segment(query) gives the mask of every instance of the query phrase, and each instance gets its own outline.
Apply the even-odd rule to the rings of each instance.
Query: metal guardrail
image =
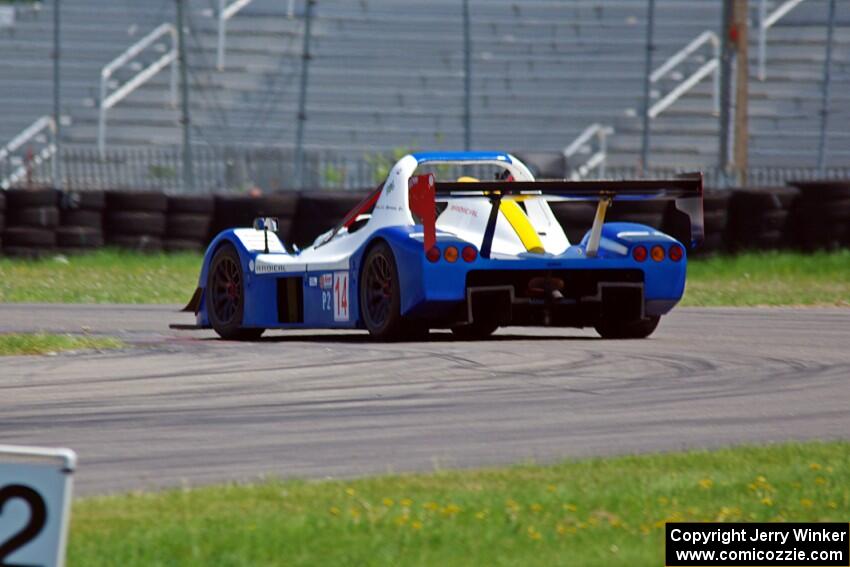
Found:
[[[98,149],[101,154],[105,153],[106,137],[107,111],[118,103],[154,76],[165,67],[171,65],[171,106],[177,106],[177,64],[178,46],[176,29],[171,23],[163,23],[147,35],[131,46],[123,53],[101,69],[98,133]],[[145,68],[140,71],[109,95],[110,80],[115,71],[127,64],[160,39],[166,36],[171,38],[171,48],[162,56]]]
[[[563,156],[568,159],[580,153],[586,154],[591,153],[590,157],[581,165],[571,170],[571,179],[576,180],[584,178],[591,171],[598,168],[600,176],[605,176],[605,164],[607,157],[607,136],[614,134],[614,128],[595,123],[585,129],[576,139],[563,149]],[[591,144],[595,139],[597,146],[594,152]]]
[[[787,0],[772,12],[768,15],[768,0],[760,0],[759,9],[758,42],[758,78],[762,81],[766,80],[767,36],[768,30],[792,10],[806,0]]]
[[[714,113],[720,113],[720,87],[719,83],[720,71],[720,42],[718,37],[713,31],[705,31],[683,48],[669,58],[650,75],[650,82],[654,84],[669,75],[681,64],[706,45],[710,45],[714,56],[701,66],[692,74],[683,80],[672,90],[648,109],[649,118],[654,119],[707,76],[713,74],[713,95]]]
[[[237,14],[241,10],[254,0],[238,0],[228,5],[228,0],[219,0],[218,19],[218,33],[217,56],[217,69],[220,71],[224,70],[225,66],[226,31],[227,21]],[[292,7],[290,2],[290,9]]]
[[[56,153],[55,135],[56,129],[53,117],[45,115],[35,121],[16,136],[0,150],[0,164],[11,161],[12,171],[0,180],[0,188],[7,189],[26,176],[30,170],[50,160]],[[13,154],[28,143],[33,141],[37,141],[45,144],[41,151],[25,160]],[[45,140],[38,139],[45,133],[49,134]]]
[[[188,192],[182,185],[182,154],[180,146],[156,146],[125,148],[108,148],[105,156],[90,146],[65,145],[61,149],[63,188],[71,190],[106,189],[149,190],[163,190],[176,193]],[[202,193],[247,191],[255,186],[267,191],[294,188],[295,154],[293,147],[232,147],[194,146],[192,149],[197,191]],[[304,150],[304,187],[330,189],[360,189],[374,186],[383,180],[398,157],[394,152],[375,152],[366,154],[332,151]],[[850,166],[829,167],[822,173],[815,167],[778,168],[772,167],[751,167],[744,177],[748,186],[778,186],[794,180],[819,179],[850,179]],[[675,168],[653,167],[643,170],[638,167],[613,167],[609,164],[604,168],[589,169],[585,179],[663,178],[688,170]],[[717,168],[703,168],[706,186],[717,187],[733,186],[734,181],[725,170]],[[52,180],[50,167],[33,167],[26,173],[34,185],[48,185]],[[495,171],[473,171],[465,170],[440,172],[448,178],[463,174],[490,179]]]

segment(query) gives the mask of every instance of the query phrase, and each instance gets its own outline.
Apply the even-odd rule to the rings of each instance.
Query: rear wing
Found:
[[[654,180],[610,180],[577,181],[559,180],[527,181],[488,181],[472,183],[454,182],[435,182],[433,174],[410,177],[410,209],[422,219],[425,235],[424,244],[427,251],[436,243],[435,214],[435,202],[474,197],[487,197],[493,204],[480,251],[482,257],[489,257],[499,209],[498,204],[503,199],[516,199],[531,196],[540,196],[550,201],[594,201],[598,203],[596,215],[587,248],[588,255],[596,255],[602,226],[608,208],[614,201],[666,200],[674,201],[676,208],[687,216],[690,222],[691,246],[697,246],[704,239],[703,200],[703,179],[701,172],[680,175],[670,179]]]

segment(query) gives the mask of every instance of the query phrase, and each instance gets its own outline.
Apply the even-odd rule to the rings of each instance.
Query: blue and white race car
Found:
[[[252,228],[233,228],[217,235],[206,251],[198,287],[187,309],[196,312],[196,328],[212,328],[224,339],[250,340],[259,338],[266,329],[319,328],[366,329],[376,339],[395,340],[422,337],[432,328],[448,328],[461,338],[482,338],[507,325],[593,327],[605,338],[645,338],[655,330],[661,316],[670,311],[683,295],[686,275],[686,248],[672,237],[644,224],[604,223],[607,209],[625,200],[662,199],[675,200],[676,208],[690,219],[692,244],[702,240],[702,179],[699,173],[666,180],[612,181],[536,181],[526,166],[507,152],[452,152],[408,154],[395,164],[384,183],[346,216],[338,226],[317,238],[311,246],[301,251],[288,248],[275,234],[275,219],[257,219]],[[594,224],[579,243],[570,243],[549,205],[550,201],[595,200],[597,208]],[[503,172],[496,181],[437,181],[433,173],[448,165],[494,166]]]

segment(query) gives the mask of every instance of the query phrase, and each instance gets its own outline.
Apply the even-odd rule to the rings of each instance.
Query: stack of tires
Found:
[[[728,219],[727,236],[728,247],[733,251],[750,249],[759,250],[784,248],[790,244],[789,231],[789,212],[800,191],[790,187],[767,187],[769,188],[733,189],[727,208]]]
[[[106,243],[111,246],[142,252],[157,252],[163,250],[163,238],[166,232],[166,221],[167,199],[165,193],[157,192],[107,191],[105,217]]]
[[[60,224],[56,231],[56,238],[59,249],[64,253],[79,253],[88,252],[103,246],[104,242],[103,227],[103,211],[105,203],[104,192],[91,190],[93,191],[67,191],[62,193],[59,200],[60,212]]]
[[[262,196],[234,195],[216,195],[215,200],[215,213],[213,223],[212,237],[226,229],[243,227],[251,227],[254,219],[261,217],[273,217],[278,219],[278,237],[284,242],[290,242],[293,221],[299,200],[298,193],[291,191]]]
[[[714,190],[708,189],[704,192],[703,201],[704,223],[704,241],[694,249],[691,245],[691,225],[687,215],[676,208],[675,202],[667,202],[663,227],[663,231],[677,239],[685,245],[690,256],[705,256],[725,251],[727,247],[727,232],[729,224],[728,208],[732,192],[728,190]]]
[[[329,191],[325,190],[302,193],[298,199],[297,211],[290,235],[290,241],[303,248],[312,244],[316,237],[336,226],[345,216],[350,211],[369,195],[370,190],[356,191]]]
[[[800,190],[800,197],[795,202],[791,212],[791,226],[797,244],[806,251],[825,249],[830,250],[850,245],[850,181],[815,181],[794,183]]]
[[[5,218],[6,200],[4,192],[0,191],[0,251],[2,248],[2,236],[5,226]]]
[[[58,192],[53,189],[13,189],[6,192],[6,226],[3,232],[3,250],[6,255],[22,257],[37,257],[53,252],[56,246],[56,228],[59,223]]]
[[[212,196],[182,195],[175,195],[167,197],[167,210],[166,233],[164,244],[165,250],[170,252],[193,251],[201,251],[209,241],[214,211],[214,201]]]

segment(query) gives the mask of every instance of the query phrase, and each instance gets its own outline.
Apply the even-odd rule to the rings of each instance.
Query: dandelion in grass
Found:
[[[393,506],[395,504],[394,503],[393,499],[386,497],[382,500],[383,505],[388,508]]]
[[[709,478],[704,478],[700,480],[699,481],[698,483],[701,489],[707,490],[712,488],[714,484],[713,480]]]
[[[805,508],[810,508],[812,507],[814,503],[811,499],[805,498],[804,498],[800,500],[800,504]]]
[[[577,506],[573,504],[567,503],[562,506],[564,510],[571,512],[575,512],[578,510]]]
[[[411,523],[411,528],[415,530],[421,530],[423,526],[422,522],[417,520]]]
[[[408,508],[412,506],[413,504],[413,500],[409,498],[404,498],[399,502],[402,507]]]
[[[348,487],[344,490],[347,495],[352,497],[356,495],[356,492],[354,488]]]
[[[334,516],[339,516],[340,514],[340,509],[337,507],[334,506],[329,509],[330,514]]]
[[[480,511],[475,514],[476,519],[483,521],[487,518],[487,512],[485,511]]]
[[[821,464],[812,462],[814,463],[810,463],[809,468],[813,471],[819,471],[822,469],[822,465]]]
[[[542,539],[542,534],[533,526],[531,526],[527,528],[527,533],[528,537],[535,541],[538,541]]]
[[[530,506],[531,511],[535,513],[539,513],[543,510],[543,506],[541,504],[537,503],[532,503]]]
[[[435,511],[439,509],[439,505],[435,502],[426,502],[423,506],[425,510],[431,511]]]

